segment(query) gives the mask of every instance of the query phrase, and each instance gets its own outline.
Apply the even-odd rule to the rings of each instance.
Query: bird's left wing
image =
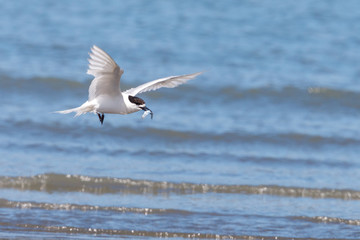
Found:
[[[134,88],[132,88],[124,92],[127,94],[134,96],[141,93],[149,91],[152,91],[163,87],[168,88],[173,88],[185,83],[190,80],[201,74],[203,72],[197,72],[199,73],[188,74],[186,75],[172,76],[151,81],[151,82],[146,83]]]
[[[120,94],[120,79],[124,71],[120,68],[112,58],[104,51],[98,47],[94,45],[91,49],[91,53],[89,53],[90,57],[89,62],[89,67],[87,73],[96,77],[93,79],[89,88],[89,102],[95,98],[100,95],[109,95],[111,96]]]

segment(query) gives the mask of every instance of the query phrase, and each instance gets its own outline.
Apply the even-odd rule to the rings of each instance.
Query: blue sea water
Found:
[[[14,1],[0,1],[0,229],[0,238],[9,239],[90,239],[94,238],[109,239],[127,238],[154,239],[167,237],[177,239],[360,239],[360,161],[360,124],[360,2],[355,0],[311,1],[254,0],[234,1],[160,1],[83,1],[25,1]],[[141,119],[141,113],[126,115],[106,115],[103,127],[95,114],[89,114],[74,118],[70,115],[59,115],[52,112],[78,106],[87,100],[88,88],[92,78],[86,74],[88,53],[94,44],[108,52],[125,72],[121,80],[122,91],[161,77],[204,71],[199,77],[175,89],[161,89],[141,95],[154,114],[154,119]]]

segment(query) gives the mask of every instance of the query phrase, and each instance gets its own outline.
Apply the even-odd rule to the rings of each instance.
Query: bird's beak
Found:
[[[140,108],[145,111],[150,111],[151,119],[153,119],[153,113],[150,109],[145,106],[145,107]]]

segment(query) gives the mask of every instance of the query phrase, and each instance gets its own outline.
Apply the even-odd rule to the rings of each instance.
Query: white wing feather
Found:
[[[98,47],[94,45],[91,49],[92,52],[89,53],[90,57],[88,60],[89,62],[89,67],[87,73],[96,77],[92,81],[89,88],[89,102],[95,98],[100,95],[106,94],[111,96],[119,95],[121,91],[120,90],[120,79],[124,71],[120,68],[112,58],[104,51]]]
[[[125,91],[125,93],[134,96],[141,93],[149,91],[152,91],[163,87],[168,88],[173,88],[185,83],[190,80],[201,74],[203,72],[197,72],[199,73],[188,74],[186,75],[172,76],[151,81],[151,82],[146,83],[134,88]]]

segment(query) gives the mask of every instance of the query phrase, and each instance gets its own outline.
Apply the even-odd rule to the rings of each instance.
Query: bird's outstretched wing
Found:
[[[95,98],[100,95],[116,95],[120,94],[120,79],[124,71],[120,68],[112,58],[104,51],[95,45],[91,48],[91,52],[89,53],[90,57],[88,60],[89,62],[89,67],[87,73],[96,77],[92,81],[89,88],[89,102]]]
[[[134,88],[125,91],[125,93],[134,96],[140,93],[151,91],[164,87],[167,88],[173,88],[185,83],[189,80],[190,80],[201,74],[203,72],[197,72],[199,73],[188,74],[186,75],[172,76],[151,81],[151,82],[146,83]]]

